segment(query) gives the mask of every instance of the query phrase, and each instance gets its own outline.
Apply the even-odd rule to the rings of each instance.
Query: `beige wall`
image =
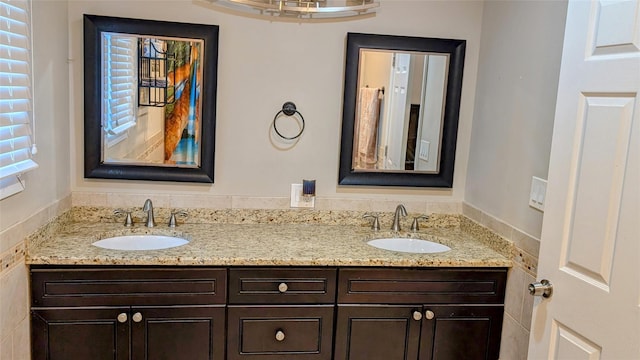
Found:
[[[529,340],[533,299],[527,292],[527,285],[536,279],[543,214],[527,206],[532,175],[547,178],[548,167],[567,3],[563,1],[486,1],[483,14],[481,46],[472,133],[463,214],[515,243],[513,256],[514,266],[509,270],[505,300],[505,311],[500,359],[526,360]]]
[[[36,120],[35,138],[39,152],[34,158],[40,167],[22,176],[26,183],[27,190],[0,201],[0,231],[5,230],[54,202],[70,194],[70,169],[69,158],[70,154],[69,111],[69,88],[67,60],[67,11],[65,2],[33,1],[33,42],[34,112]],[[16,239],[13,244],[0,244],[0,252],[15,244]]]
[[[532,175],[547,179],[548,165],[566,13],[566,1],[487,1],[484,8],[481,48],[466,188],[465,201],[477,208],[535,237],[540,238],[542,213],[528,206],[528,200]]]
[[[67,12],[66,3],[33,1],[33,40],[34,112],[36,120],[36,139],[39,151],[35,158],[40,167],[22,176],[26,181],[26,190],[13,196],[0,201],[0,359],[15,360],[30,359],[28,301],[28,272],[24,260],[25,247],[24,238],[71,205],[70,189],[69,140],[69,111],[67,51]]]
[[[474,98],[482,3],[477,1],[415,1],[407,0],[383,1],[376,16],[364,20],[313,23],[279,22],[237,16],[213,10],[207,3],[183,0],[179,1],[70,1],[69,6],[71,76],[72,188],[74,192],[146,193],[151,195],[159,193],[289,198],[290,183],[299,183],[304,178],[316,178],[318,197],[438,201],[462,201],[464,196],[469,138]],[[82,44],[82,13],[220,25],[218,100],[216,132],[215,185],[181,184],[83,179]],[[383,188],[337,188],[337,181],[341,119],[345,42],[346,32],[358,32],[467,39],[467,46],[458,147],[453,190],[447,191],[427,189],[412,190]],[[306,119],[306,130],[296,146],[288,150],[278,149],[270,140],[270,122],[285,101],[294,101]]]

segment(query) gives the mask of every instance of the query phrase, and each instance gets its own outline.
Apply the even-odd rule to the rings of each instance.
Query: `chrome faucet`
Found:
[[[149,199],[147,199],[144,204],[143,208],[144,209],[142,210],[147,212],[147,219],[145,223],[146,226],[150,228],[155,226],[154,214],[152,201]]]
[[[405,207],[401,204],[399,204],[396,208],[393,223],[391,229],[393,231],[399,231],[401,230],[400,221],[400,217],[402,216],[406,217],[407,216],[407,212]]]

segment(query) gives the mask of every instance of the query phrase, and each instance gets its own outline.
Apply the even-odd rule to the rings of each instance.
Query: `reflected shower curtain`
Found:
[[[359,89],[359,94],[356,123],[354,134],[354,152],[353,167],[357,169],[372,169],[376,168],[377,158],[378,127],[379,121],[380,104],[379,89],[364,87]]]

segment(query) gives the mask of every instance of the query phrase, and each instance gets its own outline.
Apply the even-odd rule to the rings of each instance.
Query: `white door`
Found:
[[[640,6],[637,1],[569,1],[549,171],[549,181],[543,226],[538,277],[553,283],[553,294],[549,299],[536,298],[530,336],[529,359],[601,359],[640,360],[640,95]]]
[[[404,170],[404,166],[406,150],[406,121],[407,93],[408,89],[410,61],[411,55],[407,53],[394,53],[394,58],[392,68],[391,85],[390,83],[391,93],[387,96],[390,96],[390,103],[388,109],[386,136],[384,145],[386,150],[386,155],[384,169],[395,170]]]

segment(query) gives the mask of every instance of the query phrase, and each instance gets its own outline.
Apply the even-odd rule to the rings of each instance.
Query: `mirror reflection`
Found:
[[[217,87],[218,25],[171,22],[103,16],[84,14],[83,19],[84,85],[84,178],[212,183],[214,179],[214,161]]]
[[[416,171],[436,174],[439,170],[440,148],[445,100],[444,96],[447,83],[449,55],[436,53],[366,49],[361,49],[358,76],[356,114],[354,128],[352,165],[353,171]]]
[[[340,160],[338,181],[340,185],[427,187],[452,188],[453,179],[466,41],[458,39],[435,38],[357,33],[347,33],[346,45]]]
[[[102,101],[103,105],[102,120],[102,161],[106,164],[132,164],[183,167],[198,167],[200,163],[201,105],[200,96],[202,84],[202,58],[203,40],[104,32],[101,37]]]

